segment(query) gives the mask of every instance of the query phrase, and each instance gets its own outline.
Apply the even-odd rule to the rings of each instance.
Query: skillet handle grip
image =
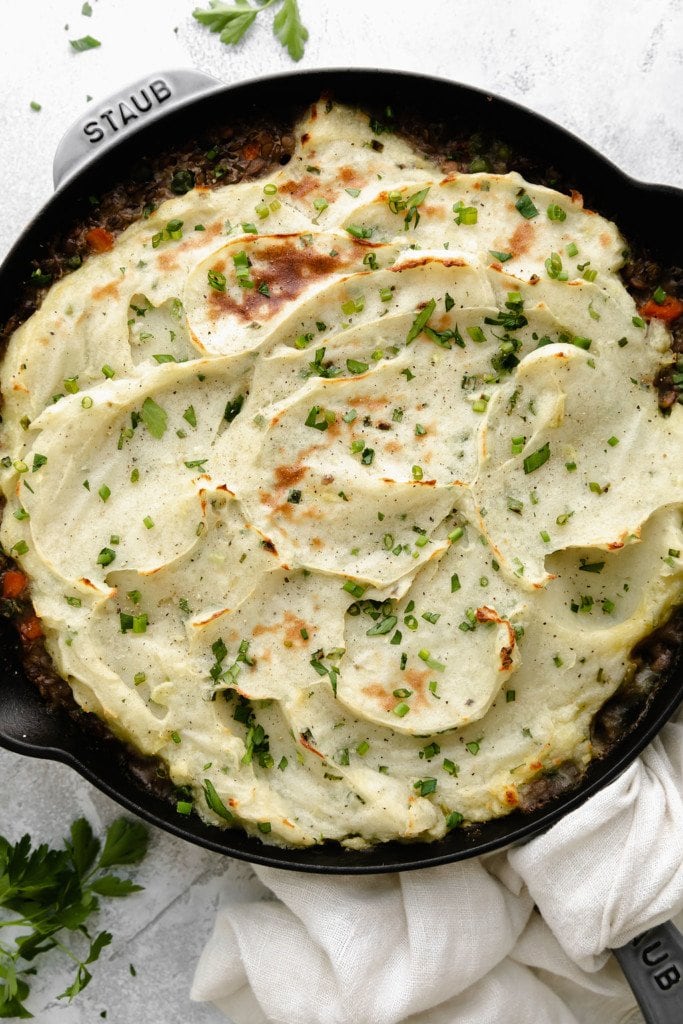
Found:
[[[84,114],[70,127],[58,145],[53,162],[53,178],[56,189],[81,170],[92,158],[109,149],[123,136],[128,136],[173,107],[199,94],[214,91],[221,87],[221,82],[195,69],[178,69],[146,76],[103,100],[91,104]]]
[[[647,1024],[680,1024],[683,1020],[683,936],[670,921],[644,932],[626,945],[613,951],[634,993]]]

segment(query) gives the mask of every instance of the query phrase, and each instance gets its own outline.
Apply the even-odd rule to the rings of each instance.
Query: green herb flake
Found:
[[[226,292],[226,278],[223,273],[214,269],[209,269],[207,272],[207,277],[209,286],[216,291],[222,292]]]
[[[537,216],[539,212],[528,194],[524,193],[516,201],[515,206],[518,212],[526,219],[531,219]]]
[[[204,794],[207,805],[212,811],[227,822],[232,823],[234,819],[232,814],[227,808],[222,801],[210,780],[204,778],[203,782]]]
[[[529,474],[544,465],[550,459],[550,451],[549,442],[546,442],[542,447],[535,452],[525,458],[523,462],[524,473]]]
[[[426,305],[418,314],[415,318],[408,332],[406,339],[406,345],[410,344],[420,335],[434,311],[436,306],[436,301],[431,298]]]
[[[75,52],[83,52],[101,46],[101,42],[90,35],[85,36],[74,40],[70,40],[70,45]]]
[[[161,439],[166,431],[167,427],[167,412],[151,398],[147,397],[144,401],[141,408],[140,418],[151,435],[157,439]]]

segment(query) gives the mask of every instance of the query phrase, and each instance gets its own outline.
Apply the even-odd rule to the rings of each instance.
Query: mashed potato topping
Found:
[[[266,180],[189,191],[122,232],[114,246],[51,287],[40,309],[14,333],[2,366],[3,546],[25,569],[50,656],[80,703],[143,753],[162,757],[173,781],[191,791],[197,812],[218,826],[232,821],[279,844],[306,845],[332,838],[357,847],[394,838],[430,840],[461,824],[487,820],[516,807],[520,785],[566,761],[590,761],[590,720],[633,669],[630,649],[661,622],[683,594],[683,407],[662,416],[651,384],[671,341],[661,322],[644,323],[618,276],[625,245],[616,227],[572,198],[509,174],[442,174],[397,136],[373,137],[365,115],[320,102],[297,127],[295,157]]]

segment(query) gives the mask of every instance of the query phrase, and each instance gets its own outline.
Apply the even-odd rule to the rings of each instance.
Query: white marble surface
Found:
[[[510,97],[566,125],[634,176],[683,186],[683,4],[678,0],[577,0],[563,7],[543,0],[424,0],[417,5],[401,0],[298,0],[311,37],[301,67],[381,66],[420,71],[464,81]],[[258,25],[239,48],[227,48],[190,18],[194,0],[91,0],[92,18],[81,15],[81,0],[43,0],[38,4],[4,0],[0,4],[0,130],[0,173],[4,184],[0,234],[0,256],[4,255],[21,228],[51,193],[51,157],[62,133],[85,108],[88,94],[96,99],[153,70],[192,65],[228,82],[295,67],[264,25]],[[215,1024],[226,1019],[211,1007],[191,1004],[188,993],[196,957],[209,931],[220,892],[238,901],[260,888],[247,867],[154,831],[151,852],[138,874],[146,892],[122,902],[109,902],[101,922],[116,935],[87,991],[69,1007],[51,998],[65,985],[58,957],[47,954],[30,1003],[39,1024],[95,1024],[104,1009],[111,1024]],[[0,832],[15,840],[26,829],[40,840],[59,840],[72,818],[84,813],[96,827],[117,815],[118,807],[65,767],[0,751]],[[89,33],[103,42],[99,50],[73,54],[67,41]],[[40,113],[30,110],[31,99],[43,104]]]

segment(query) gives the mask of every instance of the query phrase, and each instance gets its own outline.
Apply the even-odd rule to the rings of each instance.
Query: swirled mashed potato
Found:
[[[397,137],[385,135],[380,152],[362,114],[319,104],[297,128],[298,147],[291,162],[266,180],[191,191],[120,234],[114,247],[51,287],[41,307],[13,336],[2,367],[5,512],[1,540],[26,570],[51,657],[80,703],[142,752],[164,759],[174,782],[191,790],[198,813],[218,826],[232,820],[274,842],[304,846],[330,838],[358,846],[394,838],[434,840],[456,825],[503,815],[517,804],[520,785],[567,759],[590,760],[590,719],[631,671],[630,648],[660,623],[682,594],[683,407],[661,416],[651,384],[670,343],[661,323],[644,324],[617,275],[625,245],[615,226],[568,197],[510,174],[442,174]]]

